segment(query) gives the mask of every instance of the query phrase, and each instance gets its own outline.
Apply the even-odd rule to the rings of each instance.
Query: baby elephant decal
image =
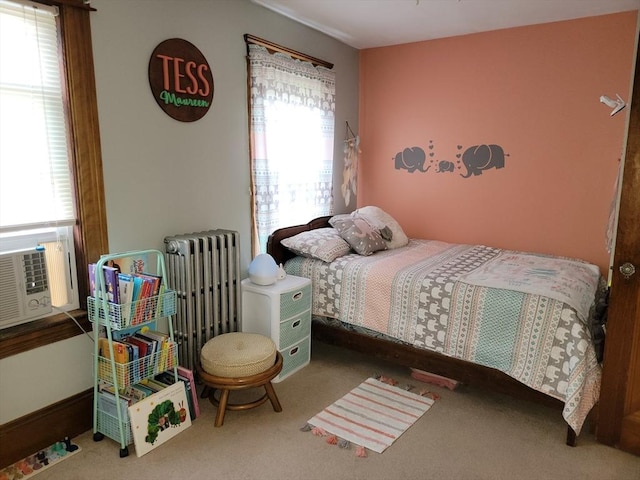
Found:
[[[442,160],[438,162],[438,169],[435,171],[438,173],[449,172],[453,172],[455,167],[454,163],[450,161],[444,160]]]
[[[489,145],[479,145],[468,148],[462,155],[462,161],[467,168],[467,175],[460,175],[464,178],[468,178],[472,175],[480,175],[482,171],[492,168],[503,168],[505,164],[505,155],[501,146],[493,144]]]
[[[424,150],[419,147],[414,147],[412,148],[405,148],[402,152],[398,152],[395,157],[395,169],[406,169],[410,174],[417,170],[421,172],[426,172],[430,167],[425,168],[426,155]]]

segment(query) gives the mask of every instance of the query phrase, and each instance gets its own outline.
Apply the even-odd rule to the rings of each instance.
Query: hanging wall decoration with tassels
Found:
[[[344,162],[343,177],[342,192],[345,203],[345,205],[349,205],[351,200],[351,194],[356,198],[357,192],[357,173],[358,159],[360,152],[359,145],[360,141],[359,136],[354,134],[347,121],[346,124],[346,130],[344,144]]]

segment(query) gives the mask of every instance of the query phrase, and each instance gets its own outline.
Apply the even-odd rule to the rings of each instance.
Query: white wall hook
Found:
[[[617,98],[616,100],[612,99],[604,94],[600,98],[600,102],[605,104],[613,109],[609,116],[613,116],[620,111],[625,108],[626,104],[624,100],[619,96],[621,95],[616,94]]]

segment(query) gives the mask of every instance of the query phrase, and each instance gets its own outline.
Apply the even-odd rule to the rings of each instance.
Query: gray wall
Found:
[[[92,21],[110,246],[112,251],[161,247],[163,236],[217,227],[240,231],[244,265],[250,261],[250,215],[247,96],[246,85],[246,50],[243,35],[249,33],[334,63],[337,77],[336,148],[336,210],[344,209],[340,188],[344,120],[357,125],[358,91],[358,51],[326,36],[245,0],[182,1],[176,0],[94,0],[91,4],[97,8]],[[189,124],[173,120],[158,107],[150,91],[147,73],[149,58],[154,48],[162,41],[174,37],[183,38],[197,46],[207,59],[213,73],[215,89],[212,107],[201,120]],[[304,158],[300,158],[300,166],[304,169]]]
[[[336,76],[335,206],[337,214],[347,211],[340,193],[342,170],[342,144],[345,120],[357,131],[358,121],[358,51],[327,36],[245,0],[92,0],[92,29],[110,248],[112,252],[163,247],[163,238],[168,235],[215,228],[225,228],[240,231],[243,275],[251,258],[248,132],[245,45],[243,35],[248,33],[333,63]],[[86,389],[92,385],[92,343],[85,335],[0,360],[0,424],[11,420]],[[212,69],[215,85],[213,106],[199,122],[183,123],[172,119],[159,108],[151,94],[147,73],[150,54],[161,41],[176,37],[190,41],[203,53]]]

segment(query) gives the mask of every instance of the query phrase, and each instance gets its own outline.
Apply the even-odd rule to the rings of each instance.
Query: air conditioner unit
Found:
[[[27,322],[46,315],[52,312],[44,249],[39,248],[0,253],[0,329]]]

